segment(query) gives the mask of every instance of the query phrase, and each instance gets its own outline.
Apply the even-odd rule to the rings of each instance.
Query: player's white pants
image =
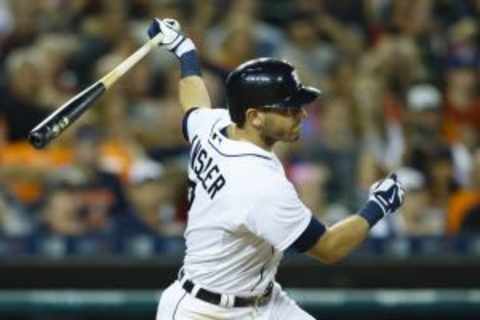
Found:
[[[271,299],[266,305],[258,307],[245,307],[227,308],[208,303],[194,297],[188,293],[181,287],[179,282],[177,280],[164,291],[161,297],[156,316],[156,320],[225,320],[223,319],[233,320],[316,320],[304,311],[291,299],[287,295],[276,282],[274,286]]]

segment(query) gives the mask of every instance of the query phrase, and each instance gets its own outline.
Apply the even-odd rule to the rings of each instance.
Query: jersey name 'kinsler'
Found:
[[[202,147],[202,145],[197,135],[193,140],[192,145],[192,150],[191,155],[190,166],[192,171],[196,176],[201,185],[210,197],[212,200],[220,189],[221,190],[225,186],[226,182],[224,175],[221,172],[218,165],[214,161],[212,157],[208,153],[206,149]]]

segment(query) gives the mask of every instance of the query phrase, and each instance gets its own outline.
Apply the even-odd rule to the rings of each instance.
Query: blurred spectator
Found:
[[[432,27],[433,21],[433,15],[434,1],[430,0],[418,1],[411,1],[393,0],[391,3],[391,9],[389,18],[390,22],[389,27],[409,37],[415,38],[421,36],[428,31],[428,28]]]
[[[28,235],[32,232],[33,228],[33,218],[22,204],[17,201],[14,196],[8,193],[4,190],[0,188],[0,235],[15,236],[23,236]]]
[[[366,164],[372,165],[382,171],[388,172],[401,165],[404,144],[402,126],[402,110],[404,105],[403,98],[408,88],[423,77],[424,69],[419,56],[418,48],[413,40],[407,37],[393,33],[386,33],[381,37],[376,45],[368,50],[361,58],[358,64],[357,75],[353,87],[353,98],[358,111],[357,115],[359,119],[358,124],[361,132],[363,145],[360,157],[361,170],[373,172],[372,168],[365,168]],[[362,181],[361,184],[365,186],[374,181]],[[369,157],[373,161],[366,161]]]
[[[421,172],[415,169],[407,167],[403,167],[396,171],[398,178],[402,183],[407,193],[405,202],[400,212],[397,214],[389,216],[386,220],[372,230],[373,236],[382,237],[393,236],[397,237],[441,235],[444,231],[444,220],[445,222],[444,212],[431,206],[431,196],[428,190],[426,178]]]
[[[315,13],[311,12],[297,12],[291,16],[287,23],[287,32],[289,41],[284,43],[278,53],[278,57],[286,60],[295,65],[301,79],[306,82],[319,87],[322,83],[318,83],[326,78],[330,70],[339,58],[339,53],[335,45],[320,38],[316,29],[311,27],[315,22]]]
[[[3,87],[0,87],[2,98],[0,102],[0,109],[6,122],[7,138],[9,142],[24,140],[27,136],[29,131],[45,117],[49,113],[46,109],[39,101],[39,96],[41,88],[41,82],[38,81],[40,74],[39,66],[33,58],[32,51],[25,49],[13,51],[6,61],[6,71],[8,83]]]
[[[39,70],[39,76],[42,80],[37,99],[42,106],[49,107],[51,111],[61,105],[70,98],[78,88],[78,79],[76,79],[75,74],[70,70],[68,65],[70,57],[77,48],[78,43],[69,35],[65,34],[52,34],[48,33],[40,36],[35,45],[35,54],[34,58]]]
[[[461,233],[479,233],[480,231],[480,205],[478,205],[472,208],[466,213],[461,225],[460,230]]]
[[[37,1],[33,3],[28,0],[20,0],[16,1],[9,1],[5,3],[4,9],[6,12],[5,16],[11,15],[11,29],[0,38],[0,63],[2,63],[7,56],[13,51],[19,48],[30,46],[34,41],[38,35],[39,31],[38,24],[38,19],[40,16],[38,13],[39,6]]]
[[[51,179],[67,179],[72,182],[80,189],[76,195],[81,215],[88,232],[107,231],[112,228],[112,222],[115,216],[123,213],[128,206],[124,190],[120,180],[117,176],[103,169],[101,165],[101,149],[103,138],[102,134],[97,128],[87,125],[77,128],[74,142],[75,146],[73,150],[73,159],[71,164],[55,172],[51,173]]]
[[[478,92],[478,76],[475,69],[476,67],[473,57],[456,56],[450,58],[448,68],[445,75],[446,83],[445,95],[446,99],[445,104],[445,127],[447,138],[452,142],[461,142],[470,148],[479,144],[478,136],[480,132],[480,98]]]
[[[52,171],[57,170],[71,161],[72,154],[70,149],[65,147],[60,141],[54,144],[45,150],[37,150],[25,141],[6,144],[4,148],[0,148],[0,179],[4,184],[4,188],[26,207],[34,209],[48,190],[42,188],[45,177]]]
[[[135,140],[139,143],[148,155],[158,161],[166,161],[178,158],[182,158],[185,154],[188,147],[181,132],[182,112],[178,105],[177,98],[177,89],[170,84],[177,83],[173,80],[179,75],[168,69],[163,75],[165,84],[163,93],[157,97],[147,96],[149,95],[138,96],[130,95],[130,101],[128,111],[128,126]],[[145,69],[149,67],[145,65]]]
[[[441,111],[442,99],[441,94],[439,90],[430,84],[418,84],[409,88],[406,94],[406,109],[404,115],[405,147],[402,148],[405,152],[403,161],[408,165],[413,167],[423,172],[427,172],[428,161],[439,149],[448,147],[447,143],[442,137],[441,133],[442,109]]]
[[[327,199],[328,193],[327,185],[330,179],[331,179],[329,169],[325,164],[319,163],[298,163],[289,168],[289,177],[295,185],[300,198],[304,203],[320,221],[328,225],[332,225],[349,214],[349,210],[340,204],[333,203]]]
[[[79,187],[74,185],[70,185],[70,182],[56,182],[55,185],[49,185],[50,190],[45,200],[45,203],[41,211],[38,233],[46,235],[73,236],[79,236],[87,233],[87,225],[81,214],[81,204]]]
[[[451,195],[448,204],[448,214],[446,222],[446,232],[451,235],[458,233],[460,230],[464,220],[472,208],[480,204],[480,149],[477,148],[474,153],[473,162],[473,168],[471,185],[460,189]]]
[[[448,150],[451,154],[454,173],[454,179],[456,184],[465,185],[469,184],[471,167],[471,156],[467,147],[462,141],[448,141],[443,134],[442,129],[443,114],[442,105],[442,99],[440,91],[430,84],[417,84],[408,89],[407,96],[407,108],[404,114],[405,122],[405,148],[404,162],[408,165],[412,166],[426,173],[428,165],[439,151],[443,149]]]
[[[123,215],[118,217],[119,231],[122,235],[129,234],[136,234],[179,235],[183,232],[185,223],[178,215],[178,203],[179,199],[178,194],[182,194],[183,183],[178,183],[185,179],[185,173],[180,172],[176,169],[169,167],[165,167],[155,161],[147,159],[139,159],[133,165],[130,172],[128,189],[128,195],[131,205],[129,212]]]
[[[459,187],[455,179],[453,157],[451,149],[447,148],[442,148],[430,155],[430,158],[426,159],[428,165],[425,173],[427,177],[428,187],[431,197],[431,206],[439,210],[446,211],[448,206],[449,198]]]
[[[11,11],[9,9],[8,3],[5,1],[1,2],[0,3],[0,44],[3,43],[4,39],[9,32],[10,32],[13,27],[13,19]]]
[[[329,99],[325,99],[322,104],[319,110],[312,111],[309,119],[307,119],[303,129],[304,133],[304,141],[297,151],[297,157],[307,161],[317,162],[319,161],[327,165],[330,177],[327,189],[328,197],[328,201],[342,204],[348,207],[353,206],[356,202],[353,191],[355,187],[355,176],[354,172],[356,168],[355,164],[357,153],[354,128],[352,114],[352,106],[349,100],[339,97]]]
[[[207,56],[211,57],[211,61],[223,69],[230,70],[242,63],[246,60],[258,56],[271,56],[275,55],[276,51],[284,40],[284,35],[274,26],[264,23],[260,18],[259,2],[253,0],[229,1],[225,12],[221,14],[223,18],[219,23],[209,30],[205,38],[205,47]]]
[[[101,1],[89,1],[90,6],[86,7],[79,20],[79,32],[77,36],[80,41],[78,50],[72,56],[69,62],[71,68],[77,77],[79,85],[82,88],[87,86],[94,80],[92,76],[94,73],[95,62],[99,60],[102,56],[110,52],[118,40],[124,39],[124,35],[128,34],[128,26],[125,1],[107,1],[103,0]]]
[[[444,124],[447,137],[452,143],[461,142],[470,150],[480,143],[478,136],[480,132],[480,104],[478,72],[476,70],[480,65],[480,48],[478,41],[480,34],[478,23],[472,17],[464,17],[452,25],[449,31],[449,46],[446,58],[446,68],[444,77],[446,82],[445,95],[445,120]]]

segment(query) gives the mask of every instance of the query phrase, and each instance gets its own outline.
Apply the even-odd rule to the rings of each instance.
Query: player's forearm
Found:
[[[334,263],[345,257],[361,243],[365,239],[370,228],[372,227],[386,215],[393,213],[403,204],[404,198],[404,190],[395,173],[392,173],[387,177],[374,183],[370,188],[367,202],[357,215],[352,216],[341,221],[330,228],[319,238],[314,246],[308,253],[324,262],[330,263]]]
[[[200,76],[196,75],[193,75],[182,78],[179,83],[179,97],[180,103],[184,111],[188,111],[190,109],[194,107],[202,107],[211,108],[211,103],[210,98],[204,82]]]
[[[324,235],[320,238],[312,249],[308,251],[309,255],[326,263],[335,263],[347,256],[365,240],[369,230],[369,224],[364,218],[358,215],[354,215],[337,223],[328,229]]]
[[[160,34],[164,35],[159,45],[165,48],[174,54],[177,58],[179,62],[180,68],[181,79],[179,83],[179,99],[183,110],[186,111],[194,107],[211,107],[209,95],[204,82],[201,76],[201,69],[197,50],[193,41],[180,31],[180,25],[177,20],[169,19],[160,19],[156,18],[149,27],[148,34],[151,39]]]

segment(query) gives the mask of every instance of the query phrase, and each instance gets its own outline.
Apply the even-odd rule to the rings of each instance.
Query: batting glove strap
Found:
[[[179,42],[177,43],[175,47],[173,47],[171,51],[180,59],[187,53],[191,51],[196,51],[196,48],[192,40],[188,38],[184,38]]]
[[[365,219],[368,223],[371,229],[371,227],[372,227],[379,221],[384,217],[384,211],[383,207],[373,200],[371,200],[366,203],[365,207],[360,210],[359,215]]]

